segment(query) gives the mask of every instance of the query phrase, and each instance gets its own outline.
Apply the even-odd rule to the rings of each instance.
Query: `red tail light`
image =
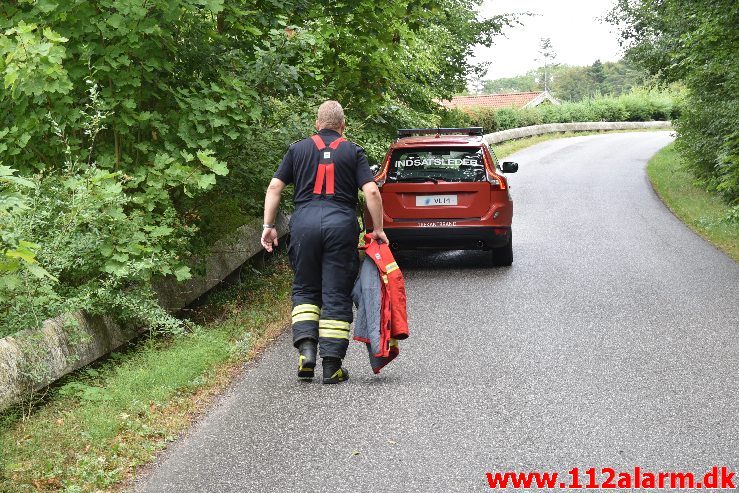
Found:
[[[375,181],[378,187],[382,187],[386,181],[389,168],[390,154],[388,153],[379,174],[375,177]]]
[[[493,186],[501,187],[501,181],[499,178],[499,176],[486,170],[486,177],[488,182]]]
[[[504,178],[495,172],[495,164],[487,149],[484,149],[484,161],[486,169],[486,177],[491,186],[501,190],[506,190],[506,182]]]

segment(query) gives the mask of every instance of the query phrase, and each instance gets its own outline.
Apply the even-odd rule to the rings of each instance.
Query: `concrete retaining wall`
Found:
[[[649,121],[647,122],[583,122],[559,123],[536,125],[512,129],[486,134],[484,137],[488,144],[496,144],[506,141],[550,133],[589,131],[653,129],[672,129],[671,122],[667,121]]]
[[[143,329],[138,327],[121,327],[108,317],[91,316],[80,311],[44,321],[41,328],[24,330],[0,339],[0,411],[18,400],[23,396],[44,387],[65,375],[109,353],[141,333]],[[252,257],[261,252],[260,240],[262,231],[261,221],[239,227],[234,237],[216,243],[206,261],[205,275],[180,283],[171,278],[154,283],[161,305],[171,312],[177,312],[214,287]],[[288,233],[288,218],[280,213],[277,220],[278,231],[283,234]],[[70,330],[70,325],[75,326],[75,330]]]

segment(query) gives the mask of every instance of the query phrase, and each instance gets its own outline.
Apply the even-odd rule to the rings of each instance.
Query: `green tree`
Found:
[[[548,91],[551,83],[552,74],[551,71],[554,65],[554,61],[557,56],[550,39],[551,38],[541,38],[540,41],[539,52],[540,58],[543,62],[540,83],[542,86],[544,91]]]
[[[646,76],[644,71],[639,69],[627,61],[621,61],[601,63],[599,60],[590,66],[574,66],[563,64],[557,64],[547,67],[549,74],[549,89],[555,97],[570,101],[576,101],[593,97],[597,94],[610,95],[620,95],[628,92],[633,88],[645,83]],[[485,85],[484,93],[542,91],[543,87],[543,66],[519,76],[484,81]]]
[[[607,62],[603,64],[603,70],[605,78],[601,86],[601,93],[609,95],[617,95],[629,92],[632,88],[644,85],[647,81],[646,73],[627,60],[620,60],[616,62]]]
[[[518,92],[531,92],[540,90],[539,86],[536,81],[534,75],[525,75],[484,81],[484,86],[483,93],[490,94],[495,93]]]
[[[593,94],[592,80],[590,79],[587,67],[565,66],[555,74],[551,86],[551,91],[554,96],[561,99],[569,101],[579,101],[589,97]]]
[[[718,191],[731,203],[739,203],[739,128],[736,124],[736,116],[739,112],[739,32],[739,3],[732,0],[619,0],[607,18],[621,27],[621,43],[627,48],[627,57],[664,83],[680,81],[688,88],[684,111],[676,122],[679,148],[688,156],[686,160],[694,173],[711,189]]]
[[[601,92],[604,83],[606,79],[604,68],[602,62],[598,59],[588,68],[588,75],[593,87],[594,91]]]

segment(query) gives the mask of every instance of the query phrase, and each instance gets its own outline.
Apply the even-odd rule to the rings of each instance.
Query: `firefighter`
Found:
[[[322,362],[324,384],[338,383],[348,379],[348,372],[341,365],[347,350],[353,316],[351,291],[359,268],[357,248],[360,229],[356,214],[358,189],[363,190],[374,227],[372,235],[376,240],[387,242],[383,227],[382,200],[362,147],[343,139],[345,120],[342,106],[337,101],[327,101],[320,105],[315,125],[317,133],[290,146],[269,185],[265,198],[264,227],[261,243],[269,253],[278,245],[278,233],[274,225],[282,191],[287,184],[293,183],[295,210],[290,219],[291,240],[288,249],[290,264],[295,273],[292,291],[292,322],[293,344],[298,350],[298,377],[305,380],[313,379],[318,346]]]

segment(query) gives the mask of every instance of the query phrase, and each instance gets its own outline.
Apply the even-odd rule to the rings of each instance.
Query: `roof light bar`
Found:
[[[429,135],[460,135],[479,136],[483,136],[483,127],[470,127],[466,128],[425,128],[403,129],[397,129],[397,136],[399,138],[412,136]]]

